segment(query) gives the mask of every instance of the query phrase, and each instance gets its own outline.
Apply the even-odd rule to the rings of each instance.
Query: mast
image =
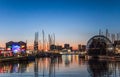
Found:
[[[106,29],[106,36],[108,39],[108,29]]]
[[[99,29],[99,35],[101,35],[101,29]]]
[[[42,30],[43,40],[43,50],[44,52],[44,47],[45,41],[44,30]]]
[[[48,44],[49,46],[48,47],[50,51],[50,47],[52,43],[52,39],[50,33],[48,36],[49,43]]]
[[[55,34],[53,32],[53,39],[54,41],[53,42],[55,46]]]
[[[38,32],[35,32],[35,36],[34,45],[34,50],[37,51],[38,51]]]

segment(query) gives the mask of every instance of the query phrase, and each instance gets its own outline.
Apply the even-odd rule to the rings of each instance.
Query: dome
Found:
[[[97,36],[93,36],[87,43],[87,51],[88,55],[97,55],[95,56],[100,55],[104,55],[108,54],[113,52],[113,47],[112,43],[108,38],[103,35],[95,35]],[[108,52],[109,52],[110,53],[108,53]]]

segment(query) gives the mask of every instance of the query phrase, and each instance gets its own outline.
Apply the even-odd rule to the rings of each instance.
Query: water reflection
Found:
[[[8,63],[0,63],[0,73],[23,73],[27,70],[26,69],[28,62],[8,62],[10,63],[6,62]]]
[[[119,77],[120,75],[120,62],[109,61],[103,60],[92,60],[92,59],[88,61],[88,72],[89,72],[91,77]]]
[[[0,63],[0,77],[1,77],[5,76],[4,77],[8,76],[6,77],[11,77],[15,76],[19,77],[23,76],[21,77],[75,77],[73,76],[80,77],[119,77],[120,75],[120,62],[113,62],[107,61],[101,60],[103,61],[97,60],[86,60],[82,58],[78,58],[80,57],[77,55],[63,55],[62,57],[54,58],[36,58],[35,61],[28,61],[18,62],[14,62]]]
[[[109,70],[108,64],[107,61],[103,61],[95,60],[89,60],[88,63],[88,71],[92,77],[102,77],[106,75],[106,72],[110,71]]]

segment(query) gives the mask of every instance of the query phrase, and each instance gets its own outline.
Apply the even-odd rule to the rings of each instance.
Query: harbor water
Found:
[[[4,62],[0,63],[0,77],[120,77],[120,62],[113,61],[101,60],[95,60],[91,59],[87,60],[85,58],[81,58],[77,55],[62,55],[61,57],[53,58],[36,58],[35,61],[24,61]]]

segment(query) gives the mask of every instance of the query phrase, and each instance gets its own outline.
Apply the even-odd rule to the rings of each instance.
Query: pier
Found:
[[[21,56],[17,55],[19,56],[14,56],[2,57],[0,58],[0,62],[11,61],[17,61],[30,60],[35,60],[35,58],[41,58],[45,57],[52,58],[60,57],[62,55],[58,53],[54,53],[44,52],[39,52],[41,53],[34,54],[30,55],[32,54],[23,55],[25,56]]]

